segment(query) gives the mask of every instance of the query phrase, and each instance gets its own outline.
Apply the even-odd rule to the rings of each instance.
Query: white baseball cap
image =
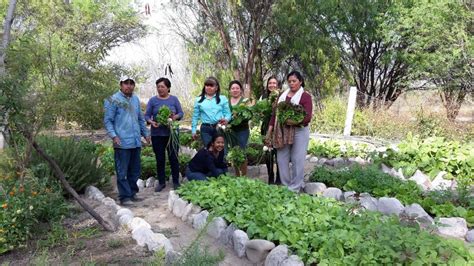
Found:
[[[123,75],[120,79],[120,82],[123,82],[127,80],[130,80],[134,82],[136,81],[131,77],[126,75],[124,77]]]

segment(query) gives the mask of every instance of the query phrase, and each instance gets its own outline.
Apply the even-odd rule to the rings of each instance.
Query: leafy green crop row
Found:
[[[315,156],[328,158],[345,157],[360,157],[364,159],[368,158],[369,156],[374,150],[370,145],[366,144],[361,144],[351,143],[346,141],[342,141],[332,140],[322,141],[311,139],[309,145],[308,149],[308,153]]]
[[[359,193],[367,192],[376,197],[385,197],[383,196],[395,197],[405,204],[418,203],[429,213],[435,216],[444,217],[462,217],[466,219],[469,224],[474,225],[474,197],[470,196],[468,191],[461,188],[457,191],[434,191],[423,193],[416,183],[409,180],[403,181],[382,172],[374,165],[368,167],[364,167],[356,165],[349,168],[335,169],[331,169],[324,167],[316,167],[313,171],[310,178],[311,182],[322,182],[329,186],[337,187],[347,191],[355,191]]]
[[[180,187],[178,194],[183,198],[211,211],[216,215],[221,216],[247,232],[250,238],[263,238],[279,244],[286,244],[308,264],[315,263],[322,265],[387,264],[449,264],[465,265],[474,258],[461,241],[444,239],[415,228],[401,226],[395,217],[381,217],[379,213],[365,212],[355,215],[342,204],[330,199],[295,194],[285,188],[267,185],[262,182],[245,178],[234,178],[222,176],[207,182],[189,182]]]

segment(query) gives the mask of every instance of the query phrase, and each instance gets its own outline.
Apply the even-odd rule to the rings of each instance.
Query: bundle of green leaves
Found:
[[[303,107],[303,106],[291,103],[292,102],[281,101],[283,102],[278,103],[277,107],[277,111],[278,123],[283,124],[281,125],[285,124],[288,119],[292,120],[297,123],[300,123],[304,118],[306,114],[306,112]]]
[[[268,120],[272,113],[272,105],[269,99],[263,99],[258,101],[251,107],[252,117],[252,121],[258,122]]]
[[[236,167],[240,166],[244,162],[246,158],[245,151],[243,150],[238,146],[234,146],[229,149],[226,157],[227,161],[231,163],[234,167]]]
[[[285,244],[307,264],[332,265],[389,264],[456,264],[465,265],[474,258],[461,241],[445,239],[413,227],[402,226],[395,217],[386,217],[374,212],[363,212],[355,215],[344,204],[331,199],[296,194],[283,187],[271,186],[257,180],[222,176],[218,178],[212,178],[207,182],[197,182],[193,181],[183,184],[177,192],[182,198],[210,211],[214,215],[220,216],[248,233],[249,238],[261,238],[281,244]]]
[[[172,113],[171,109],[168,106],[164,105],[162,106],[161,106],[156,116],[155,117],[155,121],[159,123],[158,124],[167,126],[170,124],[170,120]]]
[[[232,107],[232,118],[230,122],[231,127],[239,125],[243,122],[248,121],[252,118],[253,115],[251,107],[248,106],[244,103],[240,104],[239,104]]]

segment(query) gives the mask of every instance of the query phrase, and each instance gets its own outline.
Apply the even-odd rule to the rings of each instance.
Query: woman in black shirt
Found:
[[[208,179],[208,177],[216,177],[227,172],[227,164],[224,158],[224,136],[217,134],[212,137],[211,142],[204,148],[200,149],[196,155],[192,158],[188,165],[186,169],[186,176],[188,180],[199,180],[204,181]]]

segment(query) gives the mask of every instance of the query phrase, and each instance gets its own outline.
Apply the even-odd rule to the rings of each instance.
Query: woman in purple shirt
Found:
[[[156,86],[158,94],[150,99],[147,104],[145,115],[145,120],[151,124],[151,137],[153,149],[156,159],[157,171],[157,175],[159,183],[155,189],[156,192],[160,192],[166,187],[165,172],[165,153],[167,150],[172,173],[173,185],[176,190],[179,186],[179,162],[178,157],[179,143],[173,143],[172,138],[170,138],[170,129],[168,125],[159,125],[155,118],[159,110],[162,106],[168,106],[172,113],[170,117],[173,120],[180,120],[184,114],[179,101],[177,97],[169,94],[171,86],[170,80],[166,78],[159,78],[156,82]]]

